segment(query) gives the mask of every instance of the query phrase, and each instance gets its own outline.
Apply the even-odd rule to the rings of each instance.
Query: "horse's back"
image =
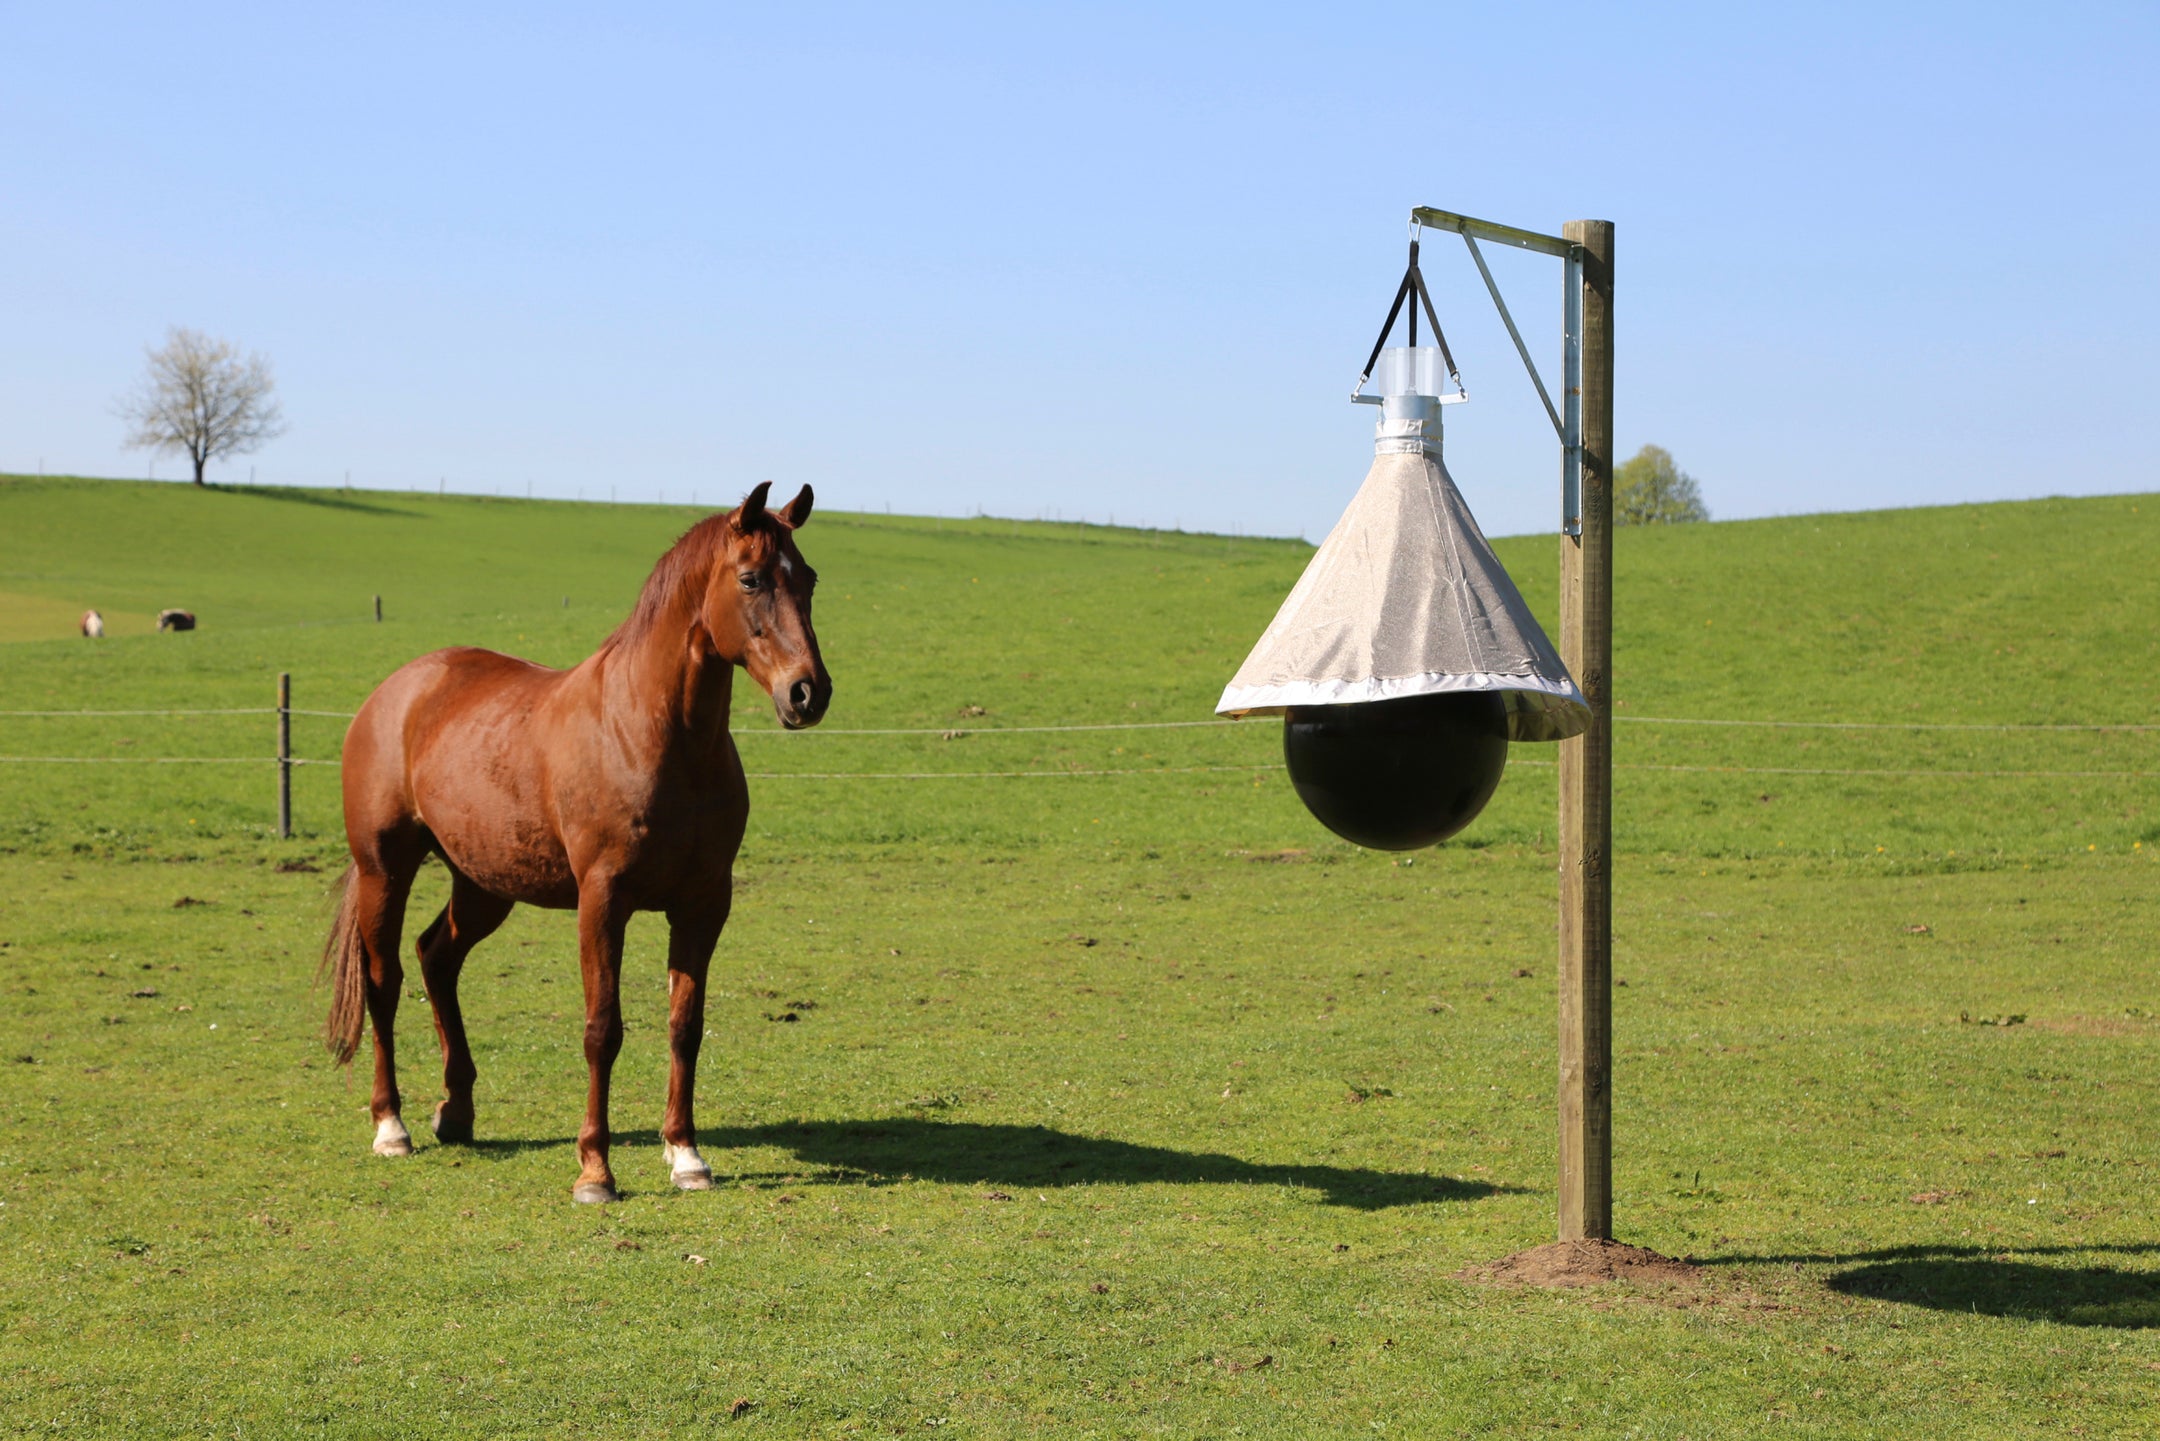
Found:
[[[456,647],[421,656],[388,677],[363,705],[346,737],[343,769],[348,832],[356,853],[375,836],[404,827],[422,827],[455,866],[490,891],[547,904],[574,902],[575,887],[550,825],[545,787],[550,747],[544,732],[550,702],[567,673],[473,646]]]
[[[356,748],[406,763],[444,728],[477,718],[528,713],[549,682],[564,674],[536,664],[477,647],[453,647],[423,655],[398,669],[378,686],[361,708],[345,739],[348,771]]]

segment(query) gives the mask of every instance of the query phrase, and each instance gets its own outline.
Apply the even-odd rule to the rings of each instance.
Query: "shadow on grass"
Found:
[[[1080,1184],[1237,1184],[1286,1185],[1319,1190],[1328,1203],[1366,1209],[1481,1198],[1504,1189],[1494,1184],[1443,1177],[1324,1166],[1255,1164],[1222,1154],[1194,1152],[1070,1134],[1045,1127],[887,1118],[857,1121],[781,1123],[751,1128],[709,1130],[701,1137],[712,1147],[771,1146],[791,1150],[804,1163],[890,1181],[903,1176],[938,1182],[1044,1188]]]
[[[420,513],[408,508],[373,503],[330,492],[258,485],[211,483],[206,489],[224,493],[372,514],[413,518]]]
[[[1044,1189],[1087,1184],[1283,1185],[1318,1190],[1328,1204],[1375,1210],[1407,1205],[1472,1200],[1524,1188],[1442,1176],[1313,1165],[1266,1165],[1216,1153],[1194,1152],[1070,1134],[1045,1127],[886,1118],[865,1120],[780,1123],[755,1127],[705,1129],[700,1144],[719,1178],[805,1185],[827,1183],[884,1185],[912,1179],[952,1184]],[[823,1173],[783,1177],[729,1172],[722,1149],[770,1146],[790,1151],[806,1166]],[[479,1140],[475,1150],[513,1152],[573,1144],[563,1141]],[[659,1145],[653,1131],[615,1132],[615,1146]],[[619,1154],[615,1169],[627,1171]]]
[[[1828,1277],[1827,1287],[1843,1294],[1940,1310],[2073,1325],[2129,1329],[2160,1328],[2160,1271],[2133,1271],[2101,1264],[2067,1266],[2014,1258],[1998,1250],[1963,1245],[1897,1247],[1836,1258],[1864,1263]],[[2160,1253],[2160,1242],[2111,1246],[2017,1248],[2021,1256]],[[1700,1264],[1783,1263],[1829,1259],[1820,1256],[1727,1256],[1710,1258]]]

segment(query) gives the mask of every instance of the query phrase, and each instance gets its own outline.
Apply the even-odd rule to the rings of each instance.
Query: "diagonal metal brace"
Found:
[[[1567,431],[1495,281],[1473,236],[1467,230],[1462,232],[1462,237],[1531,379],[1558,437],[1566,444]]]
[[[1462,235],[1562,443],[1561,531],[1572,538],[1582,534],[1584,246],[1578,242],[1429,207],[1417,207],[1410,212],[1412,227],[1451,231]],[[1556,409],[1478,246],[1479,239],[1563,260],[1563,358],[1560,406]]]

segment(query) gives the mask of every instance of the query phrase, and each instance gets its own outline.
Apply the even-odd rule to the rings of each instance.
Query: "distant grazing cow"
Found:
[[[160,612],[157,623],[157,631],[191,631],[196,628],[196,617],[192,612],[180,609],[165,609]]]
[[[105,628],[101,614],[96,609],[89,609],[83,615],[80,622],[80,632],[84,637],[97,638],[103,636]]]

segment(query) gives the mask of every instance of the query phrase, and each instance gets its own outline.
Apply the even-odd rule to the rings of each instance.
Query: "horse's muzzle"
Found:
[[[812,727],[820,721],[829,706],[832,688],[829,679],[806,677],[793,682],[775,697],[775,708],[781,724],[789,730]]]

